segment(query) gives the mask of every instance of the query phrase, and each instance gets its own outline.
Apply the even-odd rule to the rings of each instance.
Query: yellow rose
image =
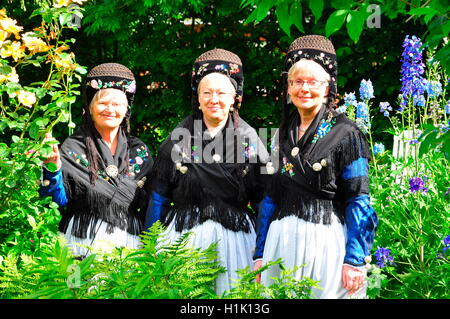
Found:
[[[17,83],[19,82],[19,78],[17,73],[16,72],[15,68],[12,68],[12,69],[11,73],[4,75],[6,74],[0,74],[0,83],[2,83],[6,81]]]
[[[36,103],[36,97],[34,93],[25,91],[24,90],[20,90],[18,94],[18,99],[20,103],[27,107],[31,108],[34,103]]]
[[[72,0],[54,0],[54,4],[53,7],[55,8],[59,8],[66,7],[71,4]]]
[[[9,37],[9,33],[3,30],[0,30],[0,45],[3,42]]]
[[[58,54],[54,56],[54,60],[53,61],[55,65],[58,69],[61,69],[66,72],[72,69],[74,69],[73,59],[75,57],[73,52],[69,54],[65,53],[64,53],[60,55]]]
[[[73,0],[73,2],[78,4],[81,5],[85,2],[89,0]]]
[[[12,56],[15,62],[16,62],[21,58],[24,56],[24,47],[20,44],[22,43],[18,41],[10,42],[12,41],[8,41],[4,42],[0,50],[0,55],[2,58],[6,58],[10,56]]]
[[[9,18],[4,18],[0,20],[0,27],[1,29],[9,34],[12,33],[15,35],[16,39],[20,39],[19,32],[23,30],[23,27],[19,26],[16,25],[17,21],[13,19]]]
[[[50,48],[43,40],[37,37],[31,35],[35,34],[32,32],[28,32],[23,35],[23,41],[25,46],[29,49],[30,53],[35,54],[33,53],[45,52],[49,50]]]

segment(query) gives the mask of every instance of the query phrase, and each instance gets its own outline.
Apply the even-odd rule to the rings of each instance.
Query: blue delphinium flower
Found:
[[[443,249],[443,252],[446,253],[446,251],[450,249],[450,235],[447,235],[443,240],[444,245],[445,245]]]
[[[439,97],[442,93],[442,86],[440,82],[436,81],[431,81],[427,83],[426,87],[426,91],[430,98]]]
[[[355,94],[354,92],[350,93],[345,93],[344,96],[344,104],[340,106],[336,109],[337,111],[342,113],[346,113],[348,107],[351,106],[356,107],[357,103],[356,99]]]
[[[415,106],[423,106],[421,107],[425,106],[426,102],[425,97],[422,95],[420,95],[413,98],[414,102],[413,100]]]
[[[447,259],[450,257],[447,257],[447,252],[449,251],[450,247],[450,235],[447,235],[443,240],[444,247],[442,249],[442,253],[437,253],[436,256],[439,259]]]
[[[361,100],[368,100],[374,98],[374,91],[371,80],[370,79],[366,81],[366,80],[363,79],[360,84],[360,86],[359,91]]]
[[[404,40],[403,45],[404,49],[401,60],[402,64],[401,71],[402,75],[401,80],[402,84],[401,91],[404,98],[402,99],[401,103],[402,107],[406,105],[408,96],[412,96],[415,101],[420,101],[419,96],[425,92],[427,81],[423,77],[425,65],[422,61],[422,55],[423,49],[421,40],[415,36],[409,38],[409,34]]]
[[[448,101],[447,102],[447,103],[445,107],[445,112],[446,114],[450,114],[450,100]]]
[[[380,108],[380,112],[382,112],[384,116],[388,117],[390,115],[389,111],[390,112],[393,110],[389,103],[390,102],[380,102],[379,106]]]
[[[387,267],[386,266],[387,264],[392,265],[394,265],[394,257],[390,255],[391,251],[387,248],[379,247],[374,254],[376,258],[376,264],[381,268]]]
[[[373,153],[375,156],[379,154],[382,154],[385,150],[385,146],[381,143],[375,143],[373,147]]]
[[[439,124],[439,130],[440,134],[443,134],[449,131],[450,129],[450,121],[446,124]]]
[[[370,127],[369,114],[369,109],[366,103],[362,102],[358,102],[357,104],[356,111],[356,123],[361,130],[365,133],[367,132]]]
[[[420,177],[414,177],[409,180],[410,187],[410,191],[414,193],[420,191],[424,192],[422,193],[428,192],[428,188],[425,187],[425,183],[423,179]]]

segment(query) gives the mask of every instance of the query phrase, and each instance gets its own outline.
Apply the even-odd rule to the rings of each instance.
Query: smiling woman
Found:
[[[225,75],[218,73],[210,73],[201,80],[198,87],[199,95],[199,108],[203,114],[203,119],[208,129],[212,132],[212,136],[223,127],[228,119],[229,111],[233,110],[232,106],[235,100],[236,91],[229,79]]]
[[[256,269],[269,262],[282,258],[284,266],[288,269],[299,267],[292,275],[297,279],[307,277],[319,282],[320,289],[313,288],[313,298],[333,298],[364,297],[367,285],[365,265],[372,245],[378,220],[377,215],[370,204],[368,169],[370,151],[365,137],[358,127],[343,114],[335,111],[337,65],[334,45],[323,36],[311,35],[298,38],[291,44],[285,59],[283,82],[285,86],[283,97],[283,112],[281,125],[274,140],[274,147],[279,153],[279,171],[275,172],[262,204],[258,220],[257,245],[254,256]],[[269,287],[281,273],[280,267],[275,266],[262,273],[260,280]],[[294,107],[286,100],[288,95]]]
[[[147,228],[158,220],[167,228],[160,241],[176,242],[184,232],[192,232],[189,243],[191,247],[205,249],[216,242],[219,263],[228,270],[218,276],[216,283],[215,292],[219,294],[232,288],[234,281],[238,276],[236,270],[245,268],[250,265],[255,238],[254,215],[249,206],[249,201],[255,210],[262,197],[263,182],[260,169],[268,154],[255,132],[238,114],[243,92],[243,82],[242,63],[239,57],[233,53],[222,49],[213,49],[202,54],[194,63],[191,81],[192,93],[192,113],[179,124],[176,130],[187,131],[186,138],[178,141],[173,133],[160,147],[154,169],[152,201],[148,211]]]
[[[134,77],[130,70],[122,65],[114,63],[105,63],[94,68],[88,73],[85,89],[85,102],[83,112],[83,124],[77,132],[65,140],[60,151],[57,144],[53,144],[53,152],[44,163],[54,163],[57,171],[51,172],[44,166],[43,173],[43,180],[40,190],[41,196],[52,196],[53,200],[59,204],[62,217],[59,228],[66,238],[70,247],[75,255],[82,258],[90,254],[90,246],[95,249],[110,249],[117,246],[138,247],[140,241],[138,236],[142,230],[149,196],[149,175],[153,162],[147,146],[137,138],[129,135],[129,121],[134,94],[136,89]],[[49,134],[46,141],[55,139]]]

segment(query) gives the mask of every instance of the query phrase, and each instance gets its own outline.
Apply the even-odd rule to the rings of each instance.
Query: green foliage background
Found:
[[[191,111],[190,73],[194,59],[204,51],[217,47],[233,51],[243,59],[245,80],[244,99],[241,110],[242,117],[255,127],[277,127],[280,113],[278,99],[282,88],[279,83],[284,54],[292,40],[303,34],[329,34],[336,47],[339,63],[338,90],[341,94],[356,91],[361,79],[371,79],[375,88],[375,104],[381,101],[395,101],[400,88],[400,57],[402,50],[401,44],[407,34],[423,37],[429,36],[432,23],[444,19],[440,28],[435,32],[434,44],[441,47],[444,34],[448,31],[448,17],[442,14],[442,1],[427,2],[435,14],[427,20],[425,15],[416,15],[410,19],[410,11],[423,5],[426,1],[412,1],[410,6],[400,1],[274,1],[196,0],[155,1],[151,0],[92,0],[83,6],[85,10],[80,30],[76,34],[77,40],[73,47],[79,63],[90,68],[100,63],[113,61],[127,65],[137,77],[138,89],[133,110],[132,131],[144,140],[155,154],[160,143],[177,123]],[[357,25],[348,18],[349,22],[333,22],[331,16],[338,10],[346,10],[356,15],[361,12],[366,19],[369,14],[366,9],[369,4],[379,4],[381,9],[381,28],[368,28],[363,18]],[[6,7],[18,21],[37,22],[27,19],[32,10],[39,5],[39,0],[28,0],[24,2],[26,12],[14,2],[7,2]],[[81,102],[80,98],[73,108],[74,122],[80,124]],[[379,130],[374,131],[376,139],[390,145],[391,138]],[[386,119],[375,111],[374,126],[380,128],[386,125]],[[56,137],[61,141],[69,134],[66,126],[57,127]],[[358,31],[348,31],[358,27]]]
[[[448,72],[448,45],[444,45],[442,39],[449,34],[448,14],[442,1],[336,1],[255,0],[251,1],[155,0],[91,0],[86,5],[80,30],[65,30],[65,37],[76,55],[78,63],[89,69],[100,63],[117,62],[128,66],[137,78],[138,89],[132,115],[132,131],[148,144],[154,156],[161,142],[181,119],[191,112],[190,72],[195,57],[217,46],[237,53],[244,62],[245,86],[241,116],[254,127],[277,127],[280,115],[280,76],[284,53],[293,39],[304,34],[321,34],[330,36],[336,48],[339,62],[338,90],[342,96],[345,92],[357,92],[361,79],[371,79],[376,91],[371,110],[373,140],[384,143],[387,149],[391,148],[392,136],[388,131],[391,123],[378,111],[378,102],[389,100],[394,107],[400,88],[400,59],[403,39],[408,35],[417,35],[438,49],[437,55]],[[20,132],[20,127],[0,127],[0,159],[13,157],[18,164],[11,172],[2,167],[0,177],[7,183],[0,186],[0,194],[8,199],[0,211],[0,278],[0,298],[15,298],[29,296],[37,298],[171,298],[188,297],[216,298],[211,292],[211,282],[220,270],[212,265],[198,278],[197,285],[189,286],[192,279],[187,272],[171,277],[173,266],[202,271],[201,257],[213,262],[210,250],[204,253],[185,250],[182,242],[161,254],[165,258],[154,256],[156,232],[147,241],[147,249],[130,253],[120,250],[105,259],[87,259],[79,264],[55,238],[59,217],[58,207],[48,199],[39,199],[35,182],[40,176],[39,159],[25,154],[34,145],[44,153],[49,145],[38,145],[48,122],[40,121],[35,136],[28,130]],[[376,238],[378,246],[390,246],[395,253],[398,267],[388,268],[383,276],[373,272],[384,281],[372,295],[384,298],[433,298],[448,297],[448,259],[437,259],[436,255],[442,248],[442,238],[448,234],[450,198],[443,195],[449,187],[448,161],[432,149],[418,159],[395,163],[401,168],[428,175],[430,182],[428,197],[410,194],[407,176],[400,185],[395,183],[395,172],[390,172],[390,166],[395,160],[388,153],[378,160],[378,167],[371,179],[371,189],[374,206],[382,221]],[[240,285],[228,294],[228,298],[287,298],[304,297],[312,282],[298,282],[289,277],[289,269],[276,285],[267,290],[253,283],[254,273],[243,269]],[[40,17],[29,17],[45,0],[6,1],[2,4],[10,15],[29,31],[40,24]],[[52,100],[39,106],[43,112],[57,105],[66,114],[71,110],[73,122],[80,125],[82,99],[77,97],[79,88],[74,83],[72,92],[65,92],[69,100]],[[39,68],[18,67],[22,85],[30,85],[48,74],[49,66],[43,62]],[[364,23],[367,16],[365,10],[370,3],[380,4],[381,10],[381,28],[367,28]],[[74,290],[67,287],[68,267],[72,264],[78,265],[82,273],[82,289]],[[53,134],[61,142],[70,134],[66,118],[53,128]],[[145,290],[156,280],[158,290]],[[25,122],[23,118],[16,121],[19,126]],[[195,258],[194,264],[189,264],[189,258]],[[449,133],[442,136],[448,140]]]

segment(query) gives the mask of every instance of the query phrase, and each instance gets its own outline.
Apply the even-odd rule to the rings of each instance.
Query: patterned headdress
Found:
[[[284,70],[286,72],[298,61],[302,59],[308,59],[314,61],[323,67],[325,71],[329,74],[331,79],[329,85],[329,97],[333,102],[337,93],[337,68],[336,53],[332,42],[324,36],[316,35],[307,35],[298,38],[292,42],[285,57]]]
[[[131,107],[136,90],[136,82],[133,73],[126,67],[117,63],[104,63],[95,67],[88,73],[86,81],[85,93],[86,103],[85,107],[89,107],[89,105],[97,91],[101,89],[112,88],[118,89],[124,92],[127,97],[129,107]]]
[[[210,50],[202,54],[195,60],[191,76],[191,86],[193,93],[193,109],[194,111],[198,110],[198,93],[197,91],[198,85],[203,77],[211,73],[221,73],[229,77],[229,78],[236,90],[236,98],[235,108],[239,108],[242,100],[243,92],[243,85],[244,79],[241,59],[235,54],[227,50],[216,48],[217,49]]]

